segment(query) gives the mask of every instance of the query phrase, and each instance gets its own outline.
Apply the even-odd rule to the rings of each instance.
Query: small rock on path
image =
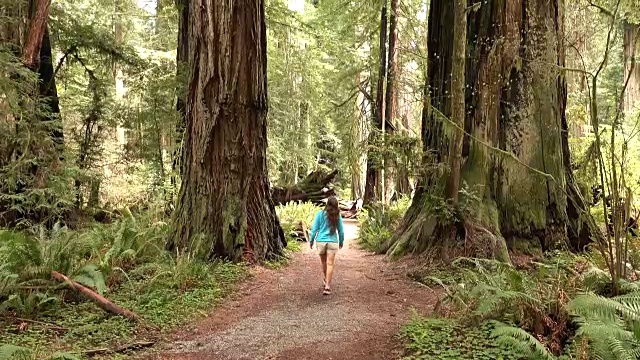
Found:
[[[278,270],[254,268],[255,276],[241,287],[238,293],[215,309],[209,317],[179,330],[171,335],[168,343],[159,347],[154,354],[147,354],[143,358],[148,360],[181,359],[203,360],[216,359],[238,360],[243,359],[259,360],[340,359],[360,360],[371,359],[395,359],[402,355],[402,345],[397,337],[400,327],[411,318],[412,309],[422,314],[430,314],[438,297],[435,293],[408,280],[403,270],[395,264],[385,262],[382,256],[373,255],[349,245],[357,239],[357,222],[345,220],[345,246],[337,255],[332,295],[323,297],[321,267],[318,255],[305,244],[302,252],[296,253],[288,267]]]

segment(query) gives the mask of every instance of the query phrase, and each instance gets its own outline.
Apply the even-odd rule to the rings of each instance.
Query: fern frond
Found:
[[[618,302],[626,307],[625,311],[622,312],[626,319],[630,321],[640,321],[640,292],[637,292],[619,296],[613,298],[613,300]]]
[[[38,266],[42,264],[41,248],[39,242],[35,239],[18,232],[0,230],[0,258],[0,262],[8,265],[14,272],[32,266]]]
[[[104,274],[99,270],[97,266],[92,264],[88,264],[81,268],[72,278],[75,281],[86,286],[91,287],[96,289],[99,294],[103,295],[106,291],[106,283]]]
[[[30,354],[31,350],[27,348],[13,345],[9,344],[0,344],[0,360],[10,360],[15,359],[16,356],[26,356]]]
[[[555,356],[541,343],[534,337],[523,329],[505,324],[500,322],[494,322],[495,327],[491,334],[497,338],[498,342],[518,350],[524,355],[531,355],[531,351],[540,358],[550,360],[554,360]]]
[[[624,311],[628,308],[620,303],[612,299],[593,294],[584,294],[578,296],[568,303],[566,307],[569,312],[580,317],[585,319],[585,321],[593,320],[597,320],[605,322],[614,322],[618,317],[618,311]]]
[[[624,329],[624,322],[620,321],[609,323],[602,323],[595,321],[587,323],[583,323],[577,331],[577,336],[586,337],[590,342],[589,349],[594,358],[605,359],[637,359],[638,339],[635,337],[634,333]]]
[[[524,292],[518,291],[506,290],[502,288],[492,286],[484,283],[480,283],[474,287],[471,291],[472,296],[478,300],[478,304],[475,313],[483,317],[497,314],[507,307],[510,309],[527,308],[537,308],[542,307],[541,301],[530,295]]]
[[[18,274],[14,273],[15,272],[10,271],[8,264],[2,264],[0,267],[0,298],[5,297],[12,293],[15,289],[18,284],[19,278]]]

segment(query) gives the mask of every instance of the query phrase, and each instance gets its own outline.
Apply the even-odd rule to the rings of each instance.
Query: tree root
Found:
[[[511,263],[505,241],[500,234],[495,234],[481,225],[471,221],[467,220],[464,223],[465,234],[464,241],[464,246],[465,256],[479,257],[496,259],[505,263]]]
[[[412,217],[407,218],[403,227],[388,241],[384,244],[383,249],[390,258],[395,259],[408,254],[421,254],[431,251],[440,252],[440,256],[447,262],[452,258],[458,256],[488,258],[495,259],[505,263],[511,264],[505,240],[500,234],[496,234],[482,225],[470,220],[462,220],[446,222],[441,219],[435,214],[421,212]],[[460,246],[459,239],[464,239],[464,245]]]

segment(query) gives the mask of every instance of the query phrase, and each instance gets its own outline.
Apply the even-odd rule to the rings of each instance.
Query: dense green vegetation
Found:
[[[192,318],[206,315],[222,298],[233,290],[234,284],[248,277],[247,265],[218,261],[212,263],[203,261],[194,253],[174,255],[164,250],[169,228],[161,212],[146,211],[144,216],[136,217],[128,213],[111,225],[95,224],[81,230],[73,230],[57,225],[50,230],[40,227],[37,234],[22,233],[5,230],[0,232],[0,285],[0,309],[3,315],[0,322],[7,331],[0,334],[0,343],[19,347],[33,359],[50,355],[52,350],[78,355],[85,351],[104,348],[114,349],[142,339],[155,338],[157,333],[166,331],[189,322]],[[68,274],[71,280],[94,289],[117,304],[135,312],[143,320],[136,322],[106,313],[94,304],[51,279],[51,270]],[[292,205],[278,209],[284,227],[292,227],[299,221],[310,222],[310,212],[316,209],[311,205]],[[287,249],[291,253],[299,249],[298,241],[292,240]],[[286,265],[287,255],[277,263],[266,264],[274,266]]]
[[[46,355],[52,348],[67,351],[87,350],[93,348],[121,346],[146,331],[171,328],[184,322],[201,311],[206,311],[231,289],[232,285],[247,275],[244,266],[221,262],[206,263],[199,260],[192,254],[182,254],[176,257],[164,250],[168,225],[153,218],[137,218],[129,215],[111,225],[96,225],[80,231],[72,231],[58,226],[31,236],[7,231],[1,233],[3,244],[0,250],[2,262],[2,311],[9,316],[3,319],[3,327],[10,329],[23,326],[23,331],[2,333],[2,342],[16,345],[43,352],[38,357]],[[121,317],[113,317],[50,278],[53,270],[67,274],[74,281],[94,289],[116,303],[137,313],[143,320],[137,324]],[[42,323],[32,323],[25,319],[35,318]]]

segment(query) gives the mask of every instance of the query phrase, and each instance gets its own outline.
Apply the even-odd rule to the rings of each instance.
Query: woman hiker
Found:
[[[311,231],[310,246],[313,250],[314,242],[317,243],[316,247],[321,260],[324,277],[323,283],[324,287],[323,295],[331,295],[331,284],[333,275],[335,256],[339,249],[342,249],[344,241],[344,234],[343,223],[338,204],[338,200],[333,196],[328,199],[325,209],[317,212]]]

